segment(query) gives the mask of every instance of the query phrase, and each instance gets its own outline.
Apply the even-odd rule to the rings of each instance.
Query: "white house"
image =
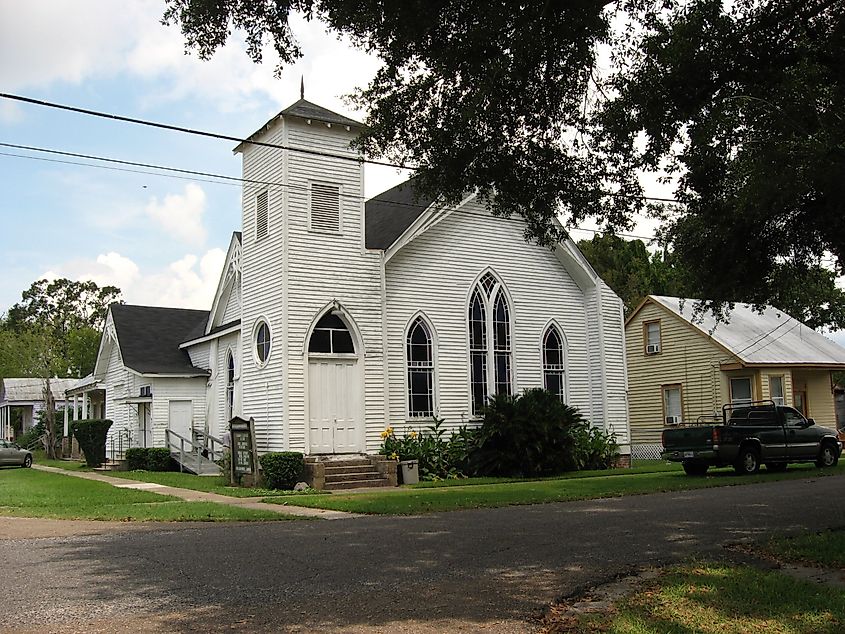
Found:
[[[142,430],[147,443],[162,444],[165,428],[184,431],[189,427],[221,436],[231,415],[255,419],[258,451],[294,450],[316,455],[375,453],[385,426],[423,428],[437,415],[452,429],[475,420],[487,395],[545,386],[582,411],[592,424],[613,431],[626,455],[629,447],[623,306],[618,297],[606,286],[569,239],[550,249],[525,242],[523,220],[493,217],[471,194],[454,208],[417,196],[411,180],[365,202],[362,163],[350,144],[362,125],[302,99],[280,113],[235,149],[243,158],[242,234],[235,232],[210,312],[126,306],[111,307],[94,378],[80,392],[105,388],[106,414],[119,426]]]
[[[41,378],[1,378],[0,383],[0,439],[13,440],[15,435],[14,420],[17,414],[19,418],[19,426],[18,433],[24,433],[35,425],[38,414],[45,410],[45,380]],[[53,378],[50,382],[50,390],[57,410],[63,409],[66,405],[65,390],[77,382],[73,379],[65,379]]]

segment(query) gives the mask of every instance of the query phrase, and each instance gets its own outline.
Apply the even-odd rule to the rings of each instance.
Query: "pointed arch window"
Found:
[[[308,353],[339,354],[346,354],[355,353],[354,343],[349,329],[342,319],[335,313],[327,313],[317,323],[309,341]]]
[[[565,369],[565,355],[564,340],[561,334],[554,325],[550,325],[544,334],[543,343],[543,372],[545,389],[556,395],[562,403],[566,398]]]
[[[468,315],[470,359],[470,376],[472,411],[473,415],[479,415],[489,395],[498,394],[513,394],[513,373],[511,308],[502,284],[493,274],[488,272],[483,275],[474,289],[470,299]]]
[[[233,416],[234,394],[235,366],[234,357],[230,349],[227,354],[226,383],[226,422],[230,421]]]
[[[409,417],[432,417],[434,413],[434,351],[431,331],[427,323],[421,316],[414,320],[409,329],[406,342],[407,352],[408,400],[408,409]]]

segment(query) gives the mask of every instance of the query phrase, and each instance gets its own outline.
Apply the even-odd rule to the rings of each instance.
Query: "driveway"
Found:
[[[547,605],[557,598],[639,567],[672,562],[696,554],[719,556],[724,543],[777,532],[845,526],[845,476],[820,478],[593,501],[470,511],[406,518],[357,517],[343,520],[240,524],[155,526],[147,530],[112,530],[101,534],[0,541],[4,591],[0,627],[8,630],[104,632],[215,631],[406,631],[410,632],[475,631],[531,632]]]

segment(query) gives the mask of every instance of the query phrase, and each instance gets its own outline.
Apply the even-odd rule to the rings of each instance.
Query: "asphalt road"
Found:
[[[673,562],[694,555],[719,556],[726,543],[777,533],[845,526],[845,476],[831,477],[592,501],[457,512],[407,518],[360,517],[341,520],[241,524],[152,526],[145,530],[112,528],[102,535],[0,540],[0,583],[3,587],[0,630],[107,632],[214,631],[531,631],[550,601],[642,567]]]

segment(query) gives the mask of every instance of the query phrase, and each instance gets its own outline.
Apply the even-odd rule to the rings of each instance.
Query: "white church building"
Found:
[[[189,438],[193,430],[221,437],[231,416],[255,419],[258,452],[290,450],[319,455],[376,453],[385,427],[423,429],[436,416],[444,418],[448,430],[476,421],[487,396],[498,393],[517,394],[527,388],[546,387],[577,408],[594,425],[614,432],[623,454],[629,454],[629,441],[623,305],[568,238],[551,249],[526,242],[522,219],[494,217],[470,194],[456,207],[416,195],[412,180],[365,201],[363,165],[350,144],[363,125],[302,99],[273,118],[236,149],[243,161],[242,232],[234,232],[213,303],[208,311],[117,305],[110,308],[94,373],[71,391],[114,422],[112,433],[124,433],[136,445],[164,446],[166,428]]]

